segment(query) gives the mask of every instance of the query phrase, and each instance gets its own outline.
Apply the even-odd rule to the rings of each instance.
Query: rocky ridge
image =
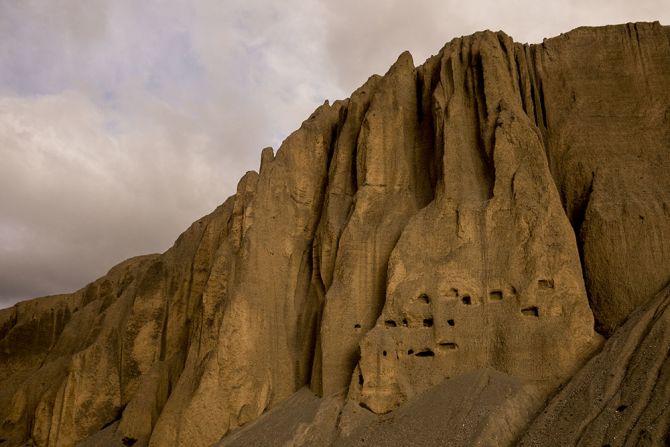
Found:
[[[471,407],[478,424],[453,427],[451,443],[493,439],[500,445],[540,445],[560,434],[566,445],[661,443],[670,428],[668,408],[666,284],[670,281],[670,60],[670,29],[654,22],[596,28],[580,28],[537,45],[519,44],[503,33],[483,32],[453,40],[418,68],[405,52],[384,76],[373,76],[348,99],[322,105],[274,152],[270,147],[262,151],[260,170],[243,176],[233,197],[194,224],[163,254],[129,259],[76,293],[26,301],[0,313],[0,445],[68,446],[87,441],[93,445],[210,445],[270,410],[302,398],[315,416],[301,415],[284,436],[295,446],[315,441],[353,445],[361,430],[402,437],[401,425],[388,423],[395,417],[410,424],[432,392]],[[283,412],[272,411],[233,437],[254,436],[254,427],[273,426]],[[290,397],[304,386],[323,398],[313,402],[303,394]],[[456,418],[458,407],[445,406],[443,414]],[[469,402],[462,388],[479,390]],[[584,425],[577,439],[567,427]]]

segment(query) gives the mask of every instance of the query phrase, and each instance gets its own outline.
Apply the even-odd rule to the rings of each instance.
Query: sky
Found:
[[[191,222],[210,212],[234,192],[238,180],[247,170],[258,170],[261,148],[279,145],[323,101],[346,98],[373,73],[383,74],[403,50],[410,50],[417,66],[453,38],[486,29],[503,30],[520,42],[536,43],[579,26],[656,20],[670,25],[669,0],[454,1],[450,0],[337,0],[141,0],[0,0],[0,308],[37,296],[75,291],[108,271],[113,265],[131,256],[165,251]]]

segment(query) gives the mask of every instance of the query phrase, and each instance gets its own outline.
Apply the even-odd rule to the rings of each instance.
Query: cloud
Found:
[[[453,38],[483,29],[504,30],[518,41],[536,42],[578,26],[644,20],[670,21],[670,5],[661,0],[561,1],[479,1],[431,0],[374,2],[363,0],[286,0],[280,3],[267,0],[149,0],[138,2],[131,0],[12,0],[0,2],[0,176],[0,307],[32,296],[76,290],[128,256],[165,250],[187,225],[225,200],[244,171],[257,168],[261,147],[276,146],[325,99],[344,98],[373,73],[384,73],[402,50],[411,50],[417,65]]]
[[[69,92],[58,95],[27,98],[0,98],[0,145],[3,162],[0,166],[0,204],[2,211],[0,227],[0,291],[4,299],[68,290],[102,274],[113,264],[133,254],[163,250],[191,220],[216,206],[221,199],[218,192],[233,187],[208,161],[202,150],[211,144],[206,135],[200,134],[177,116],[155,104],[136,101],[143,113],[155,117],[156,123],[143,123],[139,128],[112,128],[109,124],[120,119],[79,94]]]
[[[0,2],[0,59],[10,62],[0,67],[0,243],[0,307],[28,297],[74,290],[100,275],[117,262],[132,255],[165,250],[187,225],[226,199],[245,170],[257,169],[261,147],[278,143],[325,98],[317,56],[319,45],[300,46],[311,39],[291,29],[305,29],[304,14],[290,20],[276,20],[280,10],[269,1],[261,8],[250,8],[243,2],[163,2],[99,1],[78,9],[68,0],[48,3],[29,0],[23,3]],[[305,69],[300,60],[310,60],[317,65]]]

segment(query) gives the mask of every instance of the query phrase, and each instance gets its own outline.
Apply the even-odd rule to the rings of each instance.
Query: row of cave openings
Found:
[[[467,294],[460,295],[457,289],[451,288],[446,297],[459,299],[463,305],[472,305],[473,303],[471,295]],[[434,351],[429,348],[424,348],[418,351],[411,349],[407,350],[407,355],[414,355],[418,357],[435,357]],[[520,309],[522,315],[529,317],[539,317],[539,310],[537,306],[528,306]],[[504,298],[503,290],[495,289],[489,292],[489,302],[502,302]],[[555,287],[553,279],[540,279],[538,282],[538,289],[543,290],[552,289]],[[439,342],[438,345],[443,349],[449,351],[457,350],[458,346],[456,343],[450,341],[446,342]],[[421,293],[416,300],[425,304],[430,304],[430,298],[426,293]],[[385,327],[390,328],[398,327],[398,323],[394,320],[390,319],[384,321]],[[423,318],[423,327],[432,327],[434,322],[432,318]],[[401,323],[401,327],[409,327],[408,319],[404,318]],[[447,319],[448,326],[454,327],[456,323],[454,319]],[[381,355],[385,357],[389,354],[384,350]],[[356,324],[354,328],[360,328],[360,324]],[[514,293],[514,287],[511,292]]]

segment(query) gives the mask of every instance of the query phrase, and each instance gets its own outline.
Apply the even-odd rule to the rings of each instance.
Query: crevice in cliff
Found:
[[[188,285],[186,289],[186,312],[188,316],[192,316],[191,311],[195,312],[196,305],[192,303],[193,286],[195,273],[195,261],[197,253],[197,247],[190,259],[190,264],[188,281]],[[202,243],[205,232],[203,231],[200,235],[198,242],[196,246],[199,247]],[[187,336],[189,340],[188,346],[190,346],[191,341],[195,334],[190,332]],[[198,353],[200,350],[200,342],[202,335],[200,331],[198,334]],[[195,298],[200,300],[202,300],[202,294],[200,294],[199,298]],[[186,357],[184,355],[184,360]],[[182,367],[183,370],[183,364]]]
[[[537,109],[536,83],[534,77],[531,77],[530,82],[530,98],[532,102],[533,106],[532,111],[533,113],[532,118],[536,126],[540,126],[540,118]]]
[[[546,135],[548,127],[547,112],[545,101],[545,96],[541,73],[540,61],[538,59],[538,55],[543,47],[539,45],[524,45],[524,50],[525,62],[528,74],[528,78],[530,90],[530,99],[532,107],[532,111],[528,110],[527,114],[533,121],[540,130],[543,137],[543,141],[546,147]]]
[[[416,78],[415,87],[416,102],[417,112],[417,116],[419,124],[423,123],[424,117],[424,103],[423,99],[424,87],[424,80],[421,71],[415,69],[415,80]]]
[[[307,370],[305,375],[306,381],[298,386],[307,385],[317,394],[321,394],[321,346],[320,333],[327,290],[332,282],[333,271],[328,272],[328,279],[324,277],[323,266],[325,261],[321,258],[323,241],[330,216],[327,211],[332,197],[341,194],[335,192],[338,170],[337,160],[339,155],[338,151],[349,150],[349,155],[352,167],[348,172],[348,176],[344,194],[348,194],[350,188],[355,191],[356,187],[356,146],[350,147],[345,147],[342,141],[342,133],[347,123],[354,119],[354,115],[349,109],[352,105],[352,99],[344,102],[339,112],[338,121],[331,126],[327,162],[320,198],[320,205],[316,219],[315,231],[310,244],[309,267],[311,272],[308,293],[312,298],[313,308],[310,315],[306,315],[307,333],[311,342],[306,351]],[[346,225],[346,221],[342,227],[337,228],[334,243],[336,260],[341,234]],[[361,131],[359,125],[356,134]],[[327,269],[334,268],[330,264]],[[350,212],[353,207],[349,204]]]
[[[161,327],[161,332],[159,354],[159,360],[164,361],[166,356],[167,334],[167,329],[169,317],[169,308],[170,306],[169,299],[166,295],[164,302],[164,306],[163,319]]]
[[[547,113],[545,103],[544,91],[543,87],[542,82],[540,82],[538,87],[539,93],[539,100],[541,112],[541,116],[543,128],[546,129],[548,128],[547,117]]]
[[[437,143],[437,136],[433,111],[434,107],[433,101],[435,89],[439,87],[439,75],[440,63],[435,63],[429,59],[424,65],[415,69],[416,83],[417,109],[419,117],[419,133],[421,140],[418,144],[425,149],[427,149],[426,166],[419,166],[417,174],[419,176],[427,170],[429,174],[430,186],[430,196],[427,201],[426,205],[433,201],[437,193],[437,189],[443,175],[442,168],[442,162],[443,146]]]
[[[306,293],[309,298],[306,301],[306,307],[298,318],[297,335],[298,353],[299,357],[295,359],[293,366],[294,370],[293,372],[295,380],[294,387],[297,390],[304,385],[311,386],[315,358],[317,349],[317,338],[321,317],[321,310],[323,306],[323,289],[320,291],[314,289],[315,283],[314,278],[320,277],[318,270],[318,264],[315,268],[314,244],[312,243],[306,256],[308,261],[306,266],[309,271],[308,280],[306,287]]]
[[[473,114],[475,121],[475,135],[477,143],[477,147],[481,160],[483,171],[483,180],[486,192],[486,199],[492,199],[495,182],[495,169],[493,161],[493,151],[495,135],[495,128],[489,124],[489,118],[484,72],[485,68],[481,52],[478,51],[471,55],[470,67],[470,71],[473,75],[471,81],[471,95],[473,102]]]
[[[592,172],[588,185],[583,192],[571,205],[571,209],[566,211],[574,232],[579,256],[582,275],[590,308],[594,310],[594,305],[590,283],[588,280],[589,276],[588,267],[585,261],[584,246],[584,241],[582,233],[588,209],[593,191],[595,179],[595,173]],[[610,331],[597,317],[594,311],[594,327],[595,331],[603,335],[607,336]]]
[[[10,319],[6,320],[2,327],[0,327],[0,340],[4,339],[11,331],[16,325],[18,320],[17,310],[15,306],[11,308],[11,314]]]
[[[320,204],[316,218],[315,232],[312,236],[311,248],[312,254],[312,264],[313,276],[318,282],[317,286],[324,297],[327,289],[326,282],[322,275],[321,269],[322,261],[319,255],[319,243],[320,231],[327,223],[323,221],[323,216],[326,215],[326,209],[329,205],[329,193],[331,193],[331,183],[335,174],[334,169],[336,153],[340,135],[349,115],[349,109],[350,99],[343,104],[339,112],[338,121],[331,126],[326,168],[323,180],[323,185],[319,197]],[[351,179],[351,184],[355,189],[355,177]],[[354,155],[351,162],[355,169]],[[341,228],[337,237],[338,242],[342,230]],[[323,305],[323,300],[320,300],[319,307]],[[355,156],[356,150],[354,147],[353,152]]]
[[[520,66],[519,56],[515,50],[514,57],[514,61],[516,73],[518,91],[520,96],[523,110],[526,115],[529,116],[529,104],[527,104],[526,93],[525,89],[523,85],[524,77],[522,74],[521,65]]]
[[[121,420],[124,411],[126,406],[124,405],[116,410],[116,414],[113,419],[111,419],[103,424],[99,430],[103,430],[116,422]]]
[[[304,323],[309,325],[307,331],[311,344],[306,348],[307,358],[303,359],[306,363],[305,384],[296,384],[296,386],[306,385],[311,386],[314,374],[315,364],[319,347],[318,335],[321,327],[321,321],[326,292],[326,286],[321,270],[322,261],[318,254],[320,246],[319,237],[319,231],[325,223],[323,221],[325,210],[329,203],[328,198],[329,187],[331,183],[331,170],[335,156],[339,135],[348,115],[347,103],[340,110],[338,121],[330,128],[330,138],[328,145],[325,173],[323,180],[323,185],[319,194],[320,205],[317,212],[315,229],[311,237],[308,256],[309,261],[310,279],[307,294],[315,299],[313,303],[313,313]],[[295,375],[296,379],[301,376],[299,367],[296,367]]]
[[[595,179],[595,173],[592,171],[590,180],[582,193],[571,205],[571,209],[569,210],[568,217],[575,232],[578,242],[579,240],[579,235],[585,220],[586,214],[591,198],[593,191]]]
[[[124,402],[125,387],[124,386],[124,363],[125,356],[123,340],[119,333],[119,329],[116,327],[112,336],[112,340],[116,340],[117,346],[115,346],[118,358],[118,361],[116,374],[118,378],[119,388],[119,395],[121,402]]]

